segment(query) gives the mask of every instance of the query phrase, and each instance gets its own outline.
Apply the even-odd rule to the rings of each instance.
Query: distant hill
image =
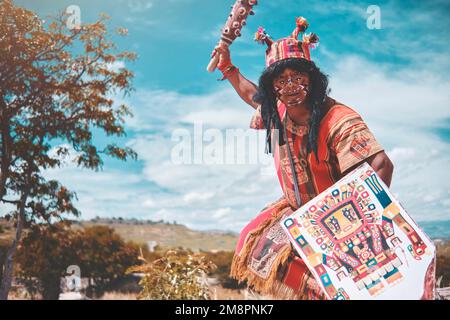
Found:
[[[231,232],[215,231],[195,231],[190,229],[183,225],[161,221],[155,221],[131,219],[130,220],[118,219],[106,219],[95,219],[88,221],[83,221],[76,223],[84,226],[105,225],[112,228],[122,237],[126,240],[132,241],[138,243],[145,244],[154,241],[161,247],[182,247],[191,249],[195,251],[201,250],[208,251],[218,251],[223,250],[230,251],[234,250],[238,238],[237,234]]]
[[[132,241],[139,244],[148,244],[155,241],[158,246],[165,248],[174,247],[183,247],[196,251],[200,250],[209,251],[233,251],[238,238],[238,234],[230,232],[216,231],[195,231],[190,229],[183,225],[161,221],[140,220],[136,219],[108,218],[98,218],[87,221],[73,221],[73,227],[76,228],[81,226],[85,227],[99,225],[104,225],[112,228],[123,238],[127,241]],[[0,218],[0,246],[9,244],[14,237],[15,229],[12,224]]]
[[[172,224],[162,221],[148,221],[133,219],[126,220],[114,219],[92,219],[94,220],[81,222],[84,225],[103,224],[114,228],[125,239],[140,243],[146,243],[149,241],[156,241],[162,245],[167,246],[182,246],[193,249],[214,250],[234,250],[238,237],[238,233],[215,231],[211,231],[205,232],[192,230],[183,225],[176,224]],[[421,221],[417,223],[431,239],[450,239],[450,220],[445,220],[441,221]]]

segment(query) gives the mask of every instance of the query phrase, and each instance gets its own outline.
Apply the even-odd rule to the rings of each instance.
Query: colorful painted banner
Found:
[[[365,163],[303,206],[281,222],[293,245],[307,265],[329,298],[341,300],[354,299],[435,299],[435,248],[432,242],[408,214],[371,167]]]

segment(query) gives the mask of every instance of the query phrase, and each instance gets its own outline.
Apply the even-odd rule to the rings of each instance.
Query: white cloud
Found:
[[[407,161],[411,159],[415,156],[416,156],[416,151],[414,148],[408,147],[396,147],[389,151],[389,155],[392,161],[394,162]]]
[[[181,119],[182,121],[193,124],[200,121],[205,124],[212,126],[216,128],[234,128],[238,127],[243,128],[249,123],[248,114],[249,114],[249,110],[243,108],[240,110],[234,110],[231,108],[225,109],[227,108],[213,108],[209,107],[209,109],[205,109],[197,111],[193,111],[189,113]]]
[[[139,0],[127,0],[128,7],[132,13],[142,13],[146,11],[147,11],[153,7],[153,3],[151,1]]]
[[[206,192],[202,193],[196,192],[189,192],[183,196],[183,200],[187,203],[199,202],[204,201],[210,199],[214,196],[215,193],[213,192]]]
[[[219,42],[221,34],[221,30],[223,27],[224,23],[219,23],[221,24],[216,24],[214,28],[213,29],[208,31],[199,37],[201,39],[208,42],[213,41]]]
[[[248,127],[248,126],[253,109],[240,100],[231,89],[224,90],[204,95],[183,95],[174,91],[154,90],[139,90],[133,99],[129,104],[133,107],[134,117],[127,122],[128,127],[136,131],[144,131],[159,129],[163,132],[169,132],[168,128],[172,129],[177,126],[199,122],[216,127],[225,128],[229,128]]]
[[[444,190],[448,190],[450,175],[448,168],[450,163],[449,145],[433,133],[433,129],[440,124],[441,120],[450,117],[450,82],[442,79],[428,71],[414,69],[414,73],[407,70],[394,71],[355,56],[347,56],[338,62],[331,78],[332,96],[343,103],[355,108],[363,117],[394,163],[395,168],[392,189],[409,212],[418,220],[448,219],[450,215],[450,208],[442,204],[445,198]]]
[[[145,199],[142,204],[143,207],[146,208],[155,208],[156,206],[156,204],[154,200],[152,199]]]
[[[125,62],[120,60],[116,60],[116,61],[107,64],[107,69],[110,71],[117,72],[126,67]]]
[[[226,216],[231,214],[232,210],[232,209],[228,207],[226,208],[220,208],[215,211],[212,216],[216,219],[220,219]]]

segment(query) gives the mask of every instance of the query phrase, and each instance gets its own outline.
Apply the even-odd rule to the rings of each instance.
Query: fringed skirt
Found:
[[[248,285],[260,294],[269,295],[276,299],[292,299],[315,300],[326,299],[317,282],[301,258],[297,255],[284,231],[279,223],[283,217],[290,215],[293,211],[286,199],[283,197],[264,208],[257,217],[250,222],[241,232],[232,263],[230,276],[241,282],[246,280]]]

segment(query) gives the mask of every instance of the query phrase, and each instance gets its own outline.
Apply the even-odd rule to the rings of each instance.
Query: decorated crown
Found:
[[[266,67],[270,66],[273,63],[284,59],[293,58],[302,58],[310,60],[310,48],[314,48],[318,45],[319,37],[313,33],[306,34],[305,32],[309,25],[306,19],[302,17],[298,17],[296,20],[296,27],[290,36],[276,41],[273,41],[263,27],[259,27],[257,32],[255,34],[255,41],[261,44],[265,44],[269,47],[266,51]],[[302,35],[301,40],[297,40],[300,34]]]

